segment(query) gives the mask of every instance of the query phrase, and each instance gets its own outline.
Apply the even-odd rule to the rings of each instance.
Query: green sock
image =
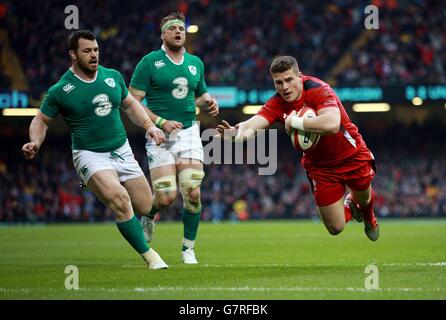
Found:
[[[201,213],[201,209],[198,213],[193,213],[183,208],[182,212],[183,214],[184,236],[185,239],[193,241],[196,239],[198,227],[200,219]],[[189,248],[183,245],[181,250],[185,251]]]
[[[153,219],[154,219],[155,216],[158,211],[158,209],[156,209],[153,205],[152,208],[148,214],[147,215],[148,218]]]
[[[132,247],[140,254],[147,252],[149,249],[149,247],[145,240],[142,228],[138,220],[134,214],[130,220],[122,222],[116,222],[117,226],[119,230],[123,236]]]

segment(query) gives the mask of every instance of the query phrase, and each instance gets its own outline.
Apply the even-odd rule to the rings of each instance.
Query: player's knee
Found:
[[[152,208],[152,199],[149,198],[144,200],[144,203],[136,203],[132,202],[132,206],[135,214],[139,215],[137,216],[143,215],[146,213],[150,212]]]
[[[199,187],[197,187],[197,188],[189,192],[187,195],[183,196],[183,207],[187,209],[189,212],[193,213],[197,213],[201,212],[202,205],[201,204],[200,194]]]
[[[205,175],[203,170],[199,169],[191,168],[186,168],[179,173],[179,177],[180,191],[182,195],[188,195],[193,196],[189,194],[192,193],[197,199],[199,196],[199,192],[200,192],[199,188]]]
[[[364,207],[368,205],[370,201],[370,196],[366,197],[362,197],[357,200],[355,199],[358,205],[362,207]]]
[[[372,197],[372,193],[371,188],[370,188],[365,191],[356,191],[352,193],[353,198],[356,203],[360,206],[362,207],[367,206],[370,202]],[[358,188],[360,187],[364,187],[362,186],[358,186]]]
[[[199,188],[198,186],[197,188],[188,192],[184,190],[183,190],[182,194],[183,202],[183,207],[192,213],[197,213],[201,211],[201,202]]]
[[[201,210],[200,191],[200,186],[205,174],[204,174],[203,170],[199,169],[192,168],[188,168],[183,170],[179,173],[179,177],[180,191],[182,195],[183,199],[183,204],[184,208],[191,212],[198,212]]]
[[[344,229],[345,224],[338,223],[340,224],[332,224],[326,225],[326,227],[328,231],[331,235],[337,235],[341,233]]]
[[[175,201],[177,193],[175,192],[177,191],[172,191],[172,192],[161,194],[162,193],[158,193],[156,194],[157,202],[156,200],[158,208],[161,209],[165,208],[169,206]]]
[[[157,203],[160,208],[168,207],[176,198],[176,193],[177,187],[176,182],[176,178],[173,174],[168,176],[164,176],[157,179],[153,181],[153,186],[155,194],[157,199]]]
[[[200,200],[200,188],[198,187],[194,189],[189,192],[189,199],[193,202],[199,202]]]
[[[183,207],[189,211],[191,213],[200,213],[202,208],[201,201],[199,200],[195,202],[190,199],[191,198],[185,197],[183,200]]]

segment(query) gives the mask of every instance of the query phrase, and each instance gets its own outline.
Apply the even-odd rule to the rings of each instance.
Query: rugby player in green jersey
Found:
[[[165,136],[162,130],[158,129],[150,119],[142,106],[128,91],[122,76],[118,71],[99,66],[99,47],[93,32],[80,30],[71,34],[68,40],[69,52],[72,65],[56,84],[49,89],[39,111],[30,124],[29,133],[30,141],[23,146],[22,151],[27,159],[35,158],[45,138],[48,126],[59,113],[71,130],[73,163],[84,184],[109,208],[114,212],[118,229],[131,246],[139,253],[151,269],[164,269],[168,267],[155,250],[150,248],[145,240],[142,228],[134,213],[145,215],[151,211],[152,201],[150,186],[132,152],[120,115],[120,109],[124,111],[133,123],[145,129],[147,138],[156,145],[164,142]]]
[[[207,108],[211,117],[219,114],[219,107],[217,101],[208,94],[204,78],[204,65],[200,58],[186,52],[184,48],[186,37],[185,18],[182,13],[176,12],[164,17],[160,24],[162,44],[161,49],[152,52],[143,57],[136,67],[130,85],[130,91],[140,102],[145,96],[147,100],[147,106],[146,110],[152,121],[166,132],[166,142],[158,146],[153,141],[146,144],[150,173],[155,196],[153,206],[149,215],[142,217],[141,221],[147,241],[151,241],[154,228],[154,217],[158,211],[169,206],[177,197],[177,174],[179,187],[183,200],[183,208],[182,212],[184,228],[184,235],[182,243],[182,257],[184,264],[197,264],[194,248],[202,208],[200,197],[200,186],[204,177],[203,166],[203,148],[201,140],[199,127],[196,121],[196,105],[200,108]]]

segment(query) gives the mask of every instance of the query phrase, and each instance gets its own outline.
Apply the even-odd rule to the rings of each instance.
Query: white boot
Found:
[[[168,266],[154,249],[150,248],[147,252],[142,255],[147,264],[149,268],[154,270],[161,269],[166,269],[169,267]]]
[[[182,250],[182,255],[183,263],[188,264],[197,264],[198,262],[195,256],[195,253],[193,248],[188,248],[187,250],[183,251]]]

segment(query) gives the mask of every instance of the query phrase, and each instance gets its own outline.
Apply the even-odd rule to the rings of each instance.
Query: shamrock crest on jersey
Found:
[[[102,93],[97,95],[93,98],[92,103],[97,105],[99,106],[95,108],[95,114],[101,117],[107,116],[111,111],[112,109],[112,105],[107,94]]]
[[[188,68],[191,73],[191,74],[195,76],[197,73],[197,68],[195,66],[189,65]]]
[[[113,88],[116,86],[115,82],[113,78],[106,78],[104,81],[107,85]]]

